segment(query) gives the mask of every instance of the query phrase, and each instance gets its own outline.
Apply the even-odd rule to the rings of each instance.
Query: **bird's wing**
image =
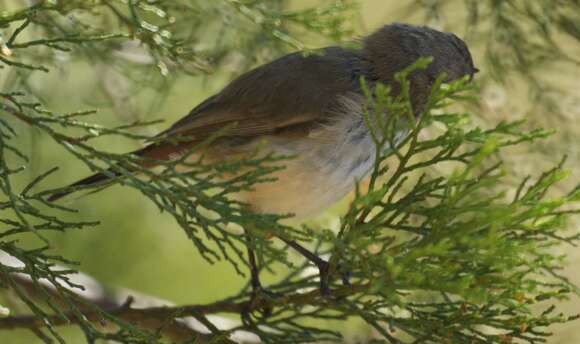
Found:
[[[202,140],[214,134],[219,130],[227,127],[225,136],[257,136],[270,134],[296,125],[305,126],[324,120],[329,115],[328,108],[336,100],[339,95],[355,91],[358,87],[358,58],[356,51],[335,47],[331,47],[309,55],[294,53],[257,68],[237,78],[219,93],[207,99],[168,129],[160,134],[158,138],[181,136],[196,140]]]
[[[156,160],[167,160],[225,129],[222,136],[252,138],[294,128],[301,128],[289,134],[296,134],[324,120],[333,113],[327,109],[340,95],[358,90],[358,56],[356,51],[335,47],[331,47],[307,56],[301,53],[294,53],[257,68],[237,78],[219,93],[207,99],[165,131],[159,134],[150,145],[131,154],[147,158],[141,163],[145,168],[157,165]],[[76,182],[71,186],[110,185],[114,180],[110,177],[121,175],[111,167],[108,173],[98,173]],[[49,196],[49,201],[54,201],[72,192],[68,190]]]

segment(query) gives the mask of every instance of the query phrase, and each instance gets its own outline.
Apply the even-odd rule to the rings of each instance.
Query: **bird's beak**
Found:
[[[472,67],[472,72],[471,72],[469,80],[472,81],[474,77],[474,75],[478,73],[479,72],[481,71],[478,68]]]

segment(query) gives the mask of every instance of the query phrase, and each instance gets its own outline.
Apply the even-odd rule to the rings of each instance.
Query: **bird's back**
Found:
[[[359,51],[337,47],[329,47],[310,53],[298,52],[287,55],[252,70],[238,77],[217,94],[209,98],[195,108],[186,116],[178,121],[161,135],[169,135],[179,132],[186,132],[191,135],[205,136],[209,128],[235,123],[237,128],[230,132],[232,136],[268,134],[276,131],[290,124],[309,124],[325,120],[329,107],[333,106],[338,95],[355,92],[359,92],[360,64]]]

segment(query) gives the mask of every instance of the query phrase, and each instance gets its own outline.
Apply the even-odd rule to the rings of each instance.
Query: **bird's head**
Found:
[[[367,76],[376,81],[391,85],[395,90],[399,88],[394,79],[396,73],[411,65],[421,57],[432,57],[434,61],[424,70],[416,70],[409,77],[411,84],[411,96],[415,112],[421,112],[431,88],[436,79],[444,72],[446,76],[444,82],[450,82],[467,76],[471,79],[478,70],[474,66],[471,54],[465,43],[454,34],[435,30],[424,26],[416,26],[405,24],[391,24],[383,27],[364,39],[362,52]]]

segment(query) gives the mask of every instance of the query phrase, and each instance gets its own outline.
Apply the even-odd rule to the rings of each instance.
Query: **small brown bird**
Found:
[[[220,92],[206,99],[188,114],[159,135],[155,143],[132,153],[137,156],[160,161],[174,159],[227,125],[232,127],[204,151],[210,161],[234,159],[242,154],[253,151],[258,143],[262,149],[296,157],[283,163],[287,168],[275,173],[276,182],[255,185],[253,192],[241,192],[238,197],[257,212],[274,213],[293,213],[298,219],[318,214],[352,190],[355,182],[368,174],[374,164],[374,145],[362,115],[366,100],[360,87],[360,79],[364,78],[371,88],[378,83],[389,84],[397,94],[400,88],[394,78],[395,73],[414,63],[420,57],[434,57],[427,69],[413,72],[409,77],[411,102],[416,116],[422,112],[434,82],[441,73],[446,73],[446,83],[466,76],[472,78],[476,72],[470,52],[464,42],[453,34],[437,31],[430,28],[403,24],[394,24],[385,26],[362,40],[361,49],[351,49],[333,46],[321,49],[317,54],[292,53],[252,70],[235,79]],[[106,183],[110,176],[100,173],[76,182],[74,186]],[[254,286],[258,289],[257,274],[253,272]],[[67,194],[54,194],[50,199],[55,200]],[[175,137],[188,137],[187,142]],[[321,269],[323,262],[315,261]],[[250,262],[254,260],[250,251]]]

